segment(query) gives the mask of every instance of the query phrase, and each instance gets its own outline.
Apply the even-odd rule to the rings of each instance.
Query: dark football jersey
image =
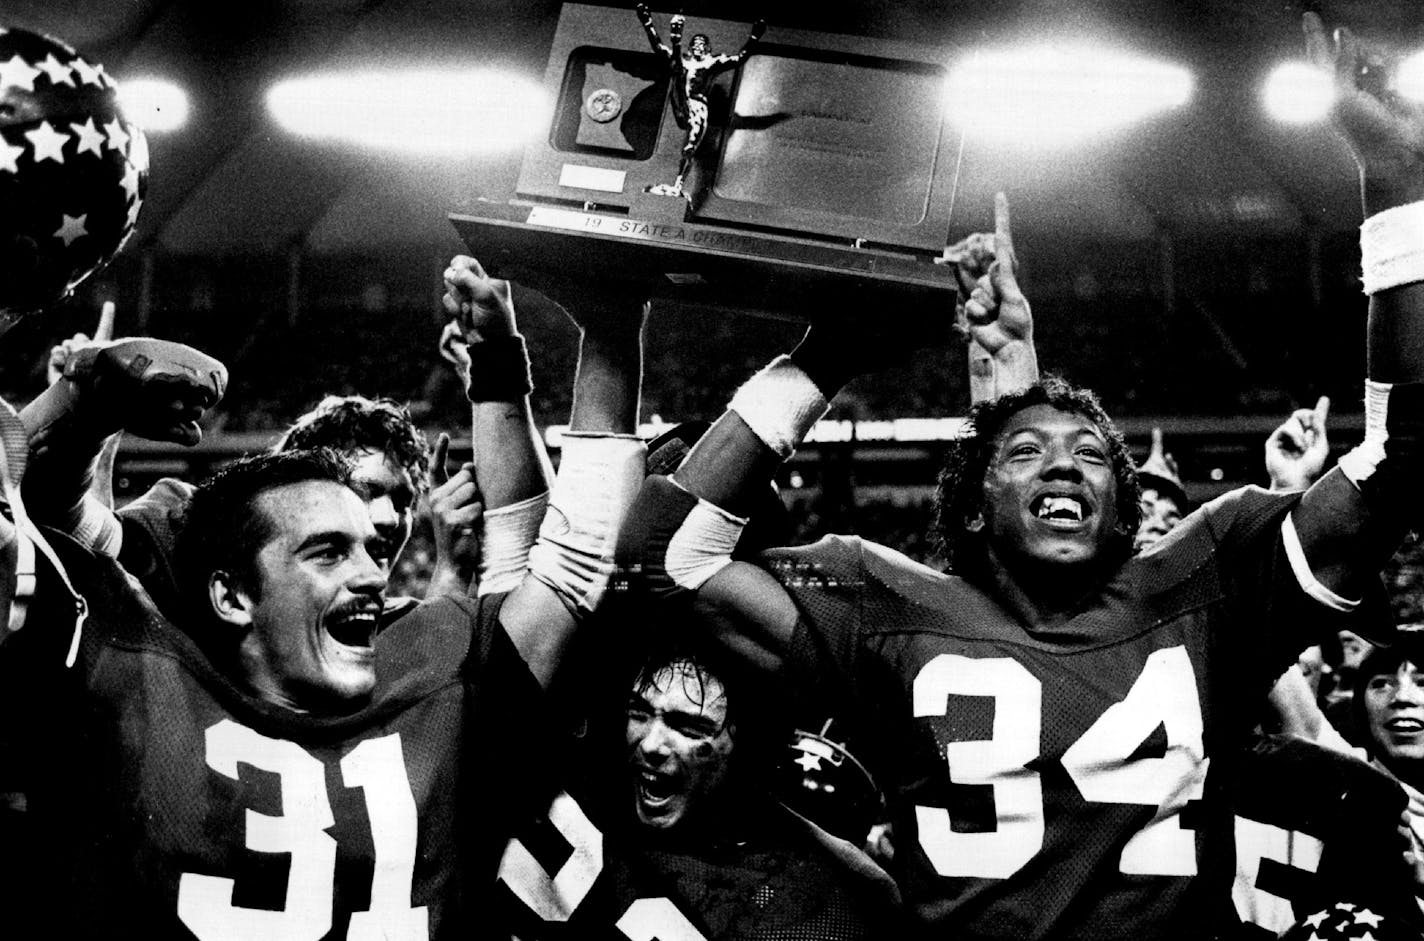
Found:
[[[736,813],[736,838],[727,833],[719,842],[679,843],[676,838],[660,841],[633,823],[631,790],[625,786],[622,743],[598,734],[581,740],[565,778],[569,788],[519,830],[504,852],[499,871],[500,909],[519,941],[785,941],[866,941],[894,935],[893,887],[888,877],[862,856],[761,794]]]
[[[65,671],[39,635],[2,653],[33,658],[26,720],[27,790],[36,829],[43,834],[45,896],[34,905],[48,936],[232,939],[236,940],[480,938],[498,860],[515,821],[532,814],[549,799],[538,787],[547,737],[543,735],[542,692],[497,621],[500,595],[480,602],[449,598],[420,607],[384,632],[377,642],[377,688],[369,704],[354,714],[326,718],[297,714],[253,698],[224,677],[193,639],[164,620],[120,568],[67,544],[63,553],[70,574],[86,594],[91,612],[76,667]]]
[[[1420,925],[1420,913],[1414,897],[1412,873],[1402,856],[1409,845],[1398,829],[1408,799],[1396,782],[1364,761],[1288,735],[1262,736],[1246,754],[1234,793],[1236,869],[1232,898],[1242,926],[1231,937],[1237,941],[1260,941],[1275,938],[1330,899],[1346,898],[1406,924]]]
[[[1080,938],[1202,937],[1228,913],[1232,855],[1230,803],[1220,795],[1265,693],[1306,640],[1300,627],[1323,606],[1304,594],[1290,568],[1280,536],[1281,523],[1298,498],[1250,488],[1224,496],[1196,513],[1151,551],[1127,562],[1075,615],[1054,625],[1023,624],[972,582],[920,566],[895,553],[852,538],[831,537],[811,547],[769,551],[762,562],[791,594],[801,614],[788,665],[803,681],[852,703],[864,725],[852,733],[891,804],[899,883],[921,924],[981,938]]]

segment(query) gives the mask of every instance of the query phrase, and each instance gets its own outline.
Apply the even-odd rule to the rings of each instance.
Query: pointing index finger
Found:
[[[440,432],[432,456],[430,471],[432,483],[437,487],[442,485],[448,481],[449,477],[447,462],[450,440],[448,433]]]
[[[1015,274],[1017,267],[1010,222],[1009,204],[1006,196],[1002,191],[995,194],[995,251],[997,259],[1008,266],[1010,272]]]
[[[94,340],[98,342],[107,342],[113,338],[116,309],[114,301],[105,301],[102,306],[99,321],[94,334]]]

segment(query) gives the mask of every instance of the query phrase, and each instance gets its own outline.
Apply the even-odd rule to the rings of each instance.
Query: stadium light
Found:
[[[1275,119],[1284,123],[1299,124],[1313,123],[1324,118],[1335,98],[1331,78],[1327,73],[1303,61],[1287,61],[1276,66],[1268,76],[1262,88],[1262,102],[1268,114]]]
[[[1424,102],[1424,52],[1418,52],[1401,61],[1396,72],[1393,85],[1396,91],[1403,97],[1416,101]]]
[[[952,70],[946,81],[946,105],[951,118],[970,135],[1035,147],[1051,147],[1074,142],[1184,104],[1191,99],[1194,84],[1190,72],[1181,66],[1088,46],[1057,45],[976,54]]]
[[[518,149],[547,122],[549,107],[541,88],[528,78],[491,70],[404,70],[315,75],[282,80],[267,92],[268,109],[283,128],[304,136],[350,142],[378,148],[433,155],[457,155]]]
[[[186,92],[178,85],[165,79],[153,78],[130,78],[119,81],[117,92],[124,114],[132,121],[148,132],[169,132],[177,130],[186,124],[189,117],[189,102]]]

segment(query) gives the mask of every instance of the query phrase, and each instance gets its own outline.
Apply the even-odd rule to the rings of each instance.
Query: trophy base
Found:
[[[583,281],[638,294],[752,315],[807,321],[828,315],[927,319],[930,324],[952,322],[957,284],[951,267],[935,264],[932,257],[684,221],[682,215],[659,218],[575,209],[561,206],[481,202],[474,213],[448,216],[462,239],[490,273],[540,290],[541,283]],[[646,195],[650,201],[686,206],[685,198]]]

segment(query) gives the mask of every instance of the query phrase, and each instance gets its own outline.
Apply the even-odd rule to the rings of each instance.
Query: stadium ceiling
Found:
[[[183,131],[151,137],[153,176],[137,239],[138,248],[203,256],[296,250],[322,254],[416,249],[440,254],[460,246],[445,216],[481,195],[502,198],[514,190],[519,154],[458,158],[417,158],[343,148],[294,138],[276,126],[262,104],[265,90],[280,77],[334,68],[433,64],[497,66],[535,77],[542,74],[559,5],[551,0],[246,0],[236,4],[165,0],[4,0],[0,24],[52,32],[101,61],[116,77],[165,76],[184,85],[193,115]],[[1300,14],[1307,6],[1290,0],[995,0],[824,0],[816,4],[690,0],[652,7],[748,21],[764,15],[772,25],[900,39],[939,46],[950,56],[1004,42],[1071,34],[1091,36],[1188,67],[1196,81],[1190,104],[1073,149],[1032,155],[967,139],[957,197],[955,234],[992,225],[992,193],[1001,188],[1011,193],[1017,229],[1044,246],[1060,239],[1141,240],[1162,234],[1266,234],[1288,238],[1347,229],[1358,223],[1357,193],[1349,158],[1324,128],[1275,125],[1257,103],[1260,85],[1274,63],[1301,55]],[[1326,0],[1311,5],[1330,23],[1348,23],[1363,35],[1403,48],[1424,48],[1424,20],[1416,3],[1397,0]],[[631,20],[631,1],[616,6]]]

